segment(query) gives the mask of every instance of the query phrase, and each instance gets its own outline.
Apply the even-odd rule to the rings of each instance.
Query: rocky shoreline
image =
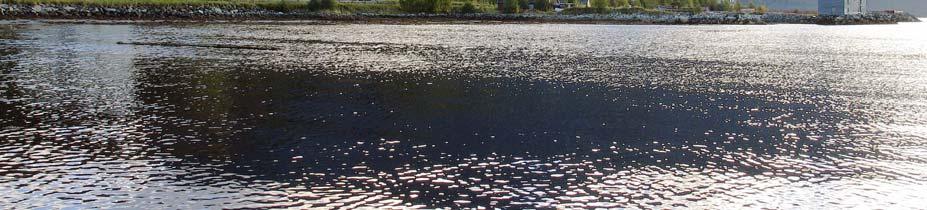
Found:
[[[836,25],[871,24],[892,24],[900,22],[921,22],[916,18],[906,14],[885,14],[879,13],[851,16],[820,17],[805,15],[776,13],[762,14],[712,13],[690,14],[589,14],[577,15],[521,14],[351,14],[347,15],[304,11],[292,11],[286,12],[255,8],[245,8],[230,6],[105,6],[83,5],[46,5],[0,4],[0,19],[92,19],[115,20],[181,20],[192,21],[237,20],[310,20],[364,22],[409,23],[469,21],[474,22],[541,22],[564,23],[602,23],[625,24],[813,24]]]

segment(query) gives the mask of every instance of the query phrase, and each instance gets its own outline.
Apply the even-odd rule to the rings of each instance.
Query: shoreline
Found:
[[[69,20],[77,22],[105,21],[110,22],[117,21],[136,22],[140,21],[161,22],[236,22],[259,21],[306,21],[310,23],[323,24],[353,23],[358,24],[429,24],[433,23],[450,24],[514,24],[527,23],[599,24],[636,25],[746,25],[791,24],[846,25],[879,24],[896,24],[900,22],[921,22],[916,17],[905,14],[893,14],[873,13],[865,15],[826,17],[785,13],[750,14],[709,12],[697,14],[677,13],[655,14],[624,14],[620,13],[571,15],[526,13],[518,14],[504,14],[484,13],[462,14],[339,14],[300,10],[285,12],[276,11],[259,8],[249,8],[230,6],[110,6],[84,5],[48,5],[0,4],[0,19],[5,20],[39,19],[65,22]]]

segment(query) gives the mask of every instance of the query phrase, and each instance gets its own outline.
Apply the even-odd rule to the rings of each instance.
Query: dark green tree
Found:
[[[627,0],[617,0],[617,3],[615,7],[621,8],[630,7],[629,1]]]
[[[466,1],[458,10],[457,12],[459,13],[466,14],[477,13],[481,11],[471,2],[469,1]]]
[[[659,0],[641,0],[644,8],[652,9],[657,7],[659,4]]]
[[[337,4],[338,3],[334,0],[310,0],[308,4],[308,9],[312,11],[317,11],[334,9]]]
[[[702,0],[702,3],[704,7],[716,8],[719,3],[718,4],[717,0]]]
[[[504,0],[503,3],[502,7],[500,10],[501,12],[506,13],[519,13],[520,11],[519,4],[519,0]]]
[[[519,0],[519,7],[520,11],[524,11],[529,9],[531,4],[530,0]]]
[[[603,11],[607,9],[608,7],[608,0],[590,0],[591,6],[591,7],[597,9],[595,10]]]
[[[405,12],[412,13],[449,13],[451,8],[451,0],[399,0],[400,5],[400,9]]]
[[[553,3],[552,5],[551,0],[535,0],[535,4],[534,6],[536,10],[541,11],[550,11],[553,7]]]

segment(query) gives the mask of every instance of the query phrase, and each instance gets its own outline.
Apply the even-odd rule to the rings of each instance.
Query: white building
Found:
[[[848,15],[863,14],[867,13],[867,0],[818,0],[818,13],[821,15]]]

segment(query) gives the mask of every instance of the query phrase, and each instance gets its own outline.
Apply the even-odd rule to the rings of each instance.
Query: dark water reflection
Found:
[[[924,126],[922,116],[886,120],[875,116],[898,114],[884,104],[923,111],[924,95],[885,87],[888,96],[854,96],[857,86],[831,83],[842,76],[816,74],[811,86],[796,86],[771,71],[806,71],[786,64],[756,64],[698,58],[671,59],[618,55],[604,58],[561,55],[555,60],[510,59],[560,53],[535,48],[428,46],[385,43],[364,44],[285,41],[290,49],[277,52],[113,45],[115,39],[208,39],[216,31],[239,30],[264,36],[277,30],[307,30],[313,33],[342,33],[343,29],[246,26],[218,29],[208,26],[164,26],[26,25],[4,31],[0,124],[0,189],[12,192],[0,198],[3,203],[22,208],[46,207],[273,208],[437,208],[441,207],[576,208],[670,208],[675,207],[810,208],[884,205],[916,209],[925,182],[922,131],[897,129],[905,125]],[[911,61],[889,70],[900,73],[923,64]],[[438,36],[456,36],[438,26],[426,29]],[[347,26],[353,30],[376,30],[381,26]],[[498,29],[494,26],[479,26],[477,34]],[[630,28],[631,33],[650,33],[648,28]],[[576,26],[573,30],[584,31],[595,26]],[[349,60],[341,67],[330,61]],[[395,64],[395,57],[410,59]],[[239,40],[223,36],[217,40]]]
[[[177,156],[230,162],[222,171],[285,182],[301,182],[311,175],[309,187],[321,184],[346,185],[348,189],[373,187],[401,196],[415,190],[423,194],[412,201],[432,207],[451,206],[463,199],[478,204],[505,206],[535,207],[541,198],[561,195],[569,188],[590,189],[577,183],[627,168],[654,167],[667,170],[678,167],[702,171],[739,171],[748,176],[780,171],[763,159],[786,156],[830,163],[825,157],[850,154],[832,143],[791,136],[808,136],[807,130],[749,125],[750,119],[766,119],[785,114],[798,115],[833,115],[812,105],[786,104],[724,94],[692,94],[659,89],[611,88],[599,84],[517,79],[405,73],[366,73],[333,76],[311,71],[286,73],[245,65],[216,72],[185,65],[194,61],[168,59],[164,60],[141,60],[138,94],[144,104],[170,108],[170,113],[159,109],[142,115],[158,115],[159,119],[146,126],[163,128],[156,136],[176,136],[165,149]],[[805,172],[793,171],[794,175],[805,173],[830,176],[852,175],[859,172],[803,168]],[[488,190],[502,190],[488,195],[480,190],[472,191],[464,188],[479,183],[488,183]],[[521,196],[505,188],[531,188]],[[414,176],[424,170],[434,169],[436,175]],[[836,131],[816,130],[816,135],[834,135]],[[615,202],[614,198],[602,197],[591,201]],[[853,149],[866,154],[871,149]],[[492,201],[499,193],[504,199]]]

